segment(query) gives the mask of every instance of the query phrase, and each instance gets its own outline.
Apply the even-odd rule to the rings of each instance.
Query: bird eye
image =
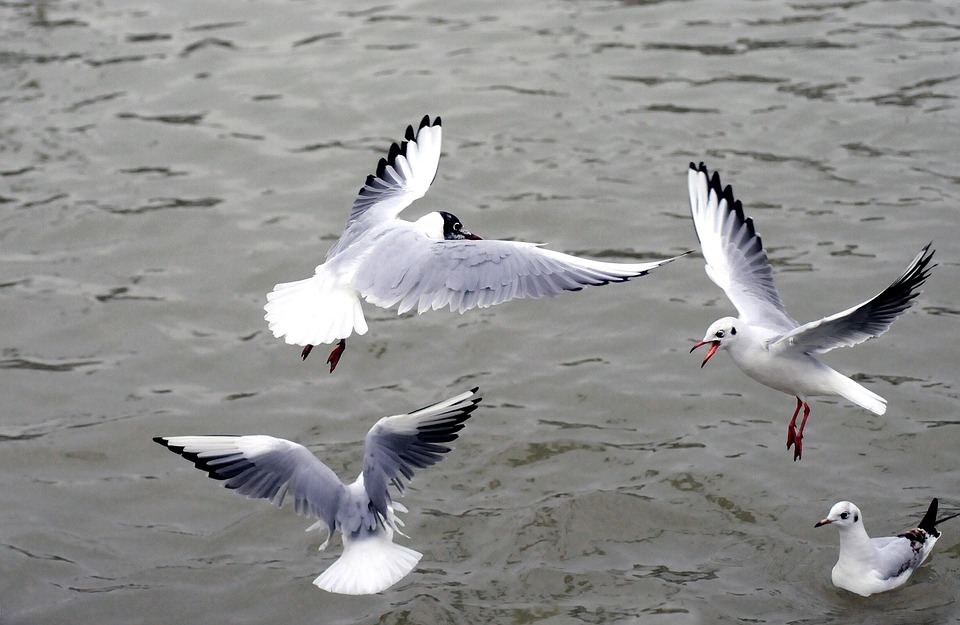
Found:
[[[716,337],[719,338],[723,338],[725,334],[723,330],[718,330],[715,334]]]
[[[845,512],[843,512],[842,514],[841,512],[840,518],[845,520],[846,519],[849,517],[849,513]]]
[[[456,222],[455,224],[454,222],[453,229],[455,231],[461,231],[462,229],[462,224],[458,222]]]

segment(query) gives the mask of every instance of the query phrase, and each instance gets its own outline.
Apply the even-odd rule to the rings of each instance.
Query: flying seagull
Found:
[[[834,505],[826,518],[816,523],[815,528],[830,524],[839,528],[840,540],[839,560],[832,570],[832,581],[835,586],[863,596],[891,590],[903,585],[928,556],[941,534],[936,525],[960,515],[955,514],[937,520],[938,499],[934,498],[918,527],[904,532],[896,536],[870,539],[864,527],[862,515],[857,506],[845,500]]]
[[[397,307],[398,315],[416,308],[418,313],[445,307],[461,313],[475,307],[484,308],[516,298],[551,296],[589,286],[623,281],[643,275],[677,257],[650,262],[625,264],[596,261],[553,251],[532,243],[483,239],[467,230],[457,216],[445,211],[432,212],[412,222],[398,219],[400,212],[425,194],[436,176],[441,152],[441,120],[424,117],[416,132],[408,125],[404,141],[392,145],[386,158],[380,160],[375,174],[369,175],[354,202],[345,230],[309,279],[277,284],[267,298],[265,319],[274,335],[289,344],[304,345],[300,358],[306,359],[314,345],[337,343],[327,360],[332,373],[345,349],[347,336],[368,331],[359,299],[384,308]]]
[[[706,264],[706,273],[726,294],[738,311],[739,317],[723,317],[709,326],[703,339],[695,344],[690,352],[709,343],[710,348],[702,362],[701,367],[720,349],[725,349],[738,367],[749,376],[767,386],[796,397],[796,408],[788,427],[787,448],[795,444],[794,461],[801,458],[803,432],[810,410],[806,397],[838,395],[878,415],[886,411],[885,399],[817,360],[816,356],[836,348],[855,345],[886,332],[896,318],[909,308],[934,265],[929,265],[934,253],[930,244],[924,247],[901,276],[876,296],[847,310],[801,325],[788,315],[773,282],[771,267],[752,220],[745,217],[740,200],[735,200],[731,186],[722,187],[719,175],[714,171],[712,178],[703,162],[697,167],[691,162],[688,175],[690,203],[695,228]],[[800,427],[796,430],[796,420],[802,406],[804,413]]]
[[[468,392],[406,414],[381,418],[369,431],[364,444],[362,474],[351,484],[343,483],[334,472],[303,446],[290,441],[263,435],[233,436],[186,436],[158,437],[153,440],[189,460],[215,480],[223,480],[226,487],[250,498],[268,499],[279,507],[289,494],[296,513],[320,519],[306,531],[327,528],[327,537],[320,549],[325,549],[336,529],[342,533],[343,551],[341,557],[312,582],[320,588],[335,593],[359,595],[378,593],[393,585],[409,573],[422,557],[421,553],[392,542],[402,523],[394,512],[408,512],[405,507],[392,499],[387,487],[392,483],[402,495],[405,479],[411,480],[415,469],[428,467],[439,462],[451,448],[445,444],[455,440],[482,398],[475,397],[478,387]]]

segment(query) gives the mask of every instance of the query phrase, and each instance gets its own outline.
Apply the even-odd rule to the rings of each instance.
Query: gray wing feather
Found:
[[[771,348],[789,349],[811,353],[823,353],[839,347],[852,346],[884,333],[889,329],[896,318],[905,312],[920,293],[919,289],[935,265],[930,264],[934,253],[928,244],[913,260],[905,272],[889,286],[873,298],[847,310],[801,326],[784,335],[771,344]]]
[[[340,495],[343,491],[343,484],[334,472],[303,446],[287,440],[266,436],[181,436],[177,437],[158,437],[153,440],[194,463],[197,468],[206,472],[210,478],[224,481],[224,486],[250,498],[262,498],[281,506],[286,496],[290,495],[294,501],[294,508],[297,513],[322,519],[331,531],[336,528],[335,521]]]
[[[352,285],[368,302],[387,308],[399,304],[399,314],[417,307],[418,312],[445,307],[461,312],[476,307],[484,308],[517,298],[551,296],[585,287],[623,281],[643,275],[677,257],[646,263],[614,263],[595,261],[553,251],[531,243],[493,240],[432,240],[413,228],[392,228],[377,240],[375,250],[357,269]]]
[[[922,543],[916,543],[905,537],[887,537],[883,538],[871,539],[877,550],[876,569],[878,576],[882,579],[890,579],[898,577],[904,573],[916,569],[922,562],[925,557]]]
[[[385,519],[389,518],[387,509],[391,502],[387,487],[391,482],[402,493],[404,479],[411,479],[415,469],[428,467],[439,462],[450,449],[446,444],[457,439],[460,431],[482,398],[474,396],[479,389],[474,387],[471,391],[407,414],[382,418],[370,430],[365,440],[363,474],[364,486],[376,511]]]
[[[707,276],[724,291],[744,321],[782,332],[794,329],[798,325],[787,313],[773,281],[772,270],[761,240],[754,227],[753,220],[744,216],[741,202],[734,198],[731,186],[722,187],[719,175],[716,171],[711,178],[705,165],[701,163],[698,167],[691,162],[688,174],[688,184],[691,212],[696,232],[706,264]]]

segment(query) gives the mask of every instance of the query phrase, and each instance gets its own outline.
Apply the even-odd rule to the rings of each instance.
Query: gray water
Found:
[[[840,623],[938,623],[960,621],[960,523],[951,522],[929,561],[897,592],[861,599],[830,585],[839,540],[833,528],[812,528],[836,500],[854,499],[875,536],[914,525],[935,495],[946,509],[960,509],[960,424],[955,347],[960,326],[960,169],[960,12],[954,0],[784,3],[751,1],[309,2],[184,0],[79,2],[0,2],[0,305],[3,317],[0,393],[0,623]],[[800,463],[783,447],[794,400],[744,377],[723,353],[703,369],[688,349],[714,319],[734,311],[694,254],[630,283],[467,312],[406,315],[366,306],[371,332],[352,341],[336,373],[326,373],[323,348],[308,360],[269,334],[262,319],[264,295],[278,282],[307,277],[342,230],[353,196],[389,145],[426,113],[444,118],[444,154],[434,187],[405,216],[450,209],[480,236],[546,242],[551,248],[612,261],[659,258],[697,247],[685,197],[687,162],[703,160],[732,184],[759,227],[787,308],[805,322],[866,300],[893,280],[931,239],[940,263],[915,306],[882,338],[823,358],[890,401],[883,418],[829,397],[815,401]],[[408,491],[405,544],[426,554],[414,573],[380,596],[344,597],[317,590],[310,581],[340,553],[338,540],[323,554],[306,518],[234,495],[150,440],[159,434],[262,433],[298,440],[347,479],[359,472],[362,439],[374,420],[456,394],[477,384],[485,400],[443,463],[418,474]]]

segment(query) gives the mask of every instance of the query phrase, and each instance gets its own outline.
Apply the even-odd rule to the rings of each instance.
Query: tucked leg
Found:
[[[332,373],[336,367],[345,349],[346,343],[345,339],[340,339],[335,348],[333,349],[328,357],[327,362],[330,366],[330,373]]]

